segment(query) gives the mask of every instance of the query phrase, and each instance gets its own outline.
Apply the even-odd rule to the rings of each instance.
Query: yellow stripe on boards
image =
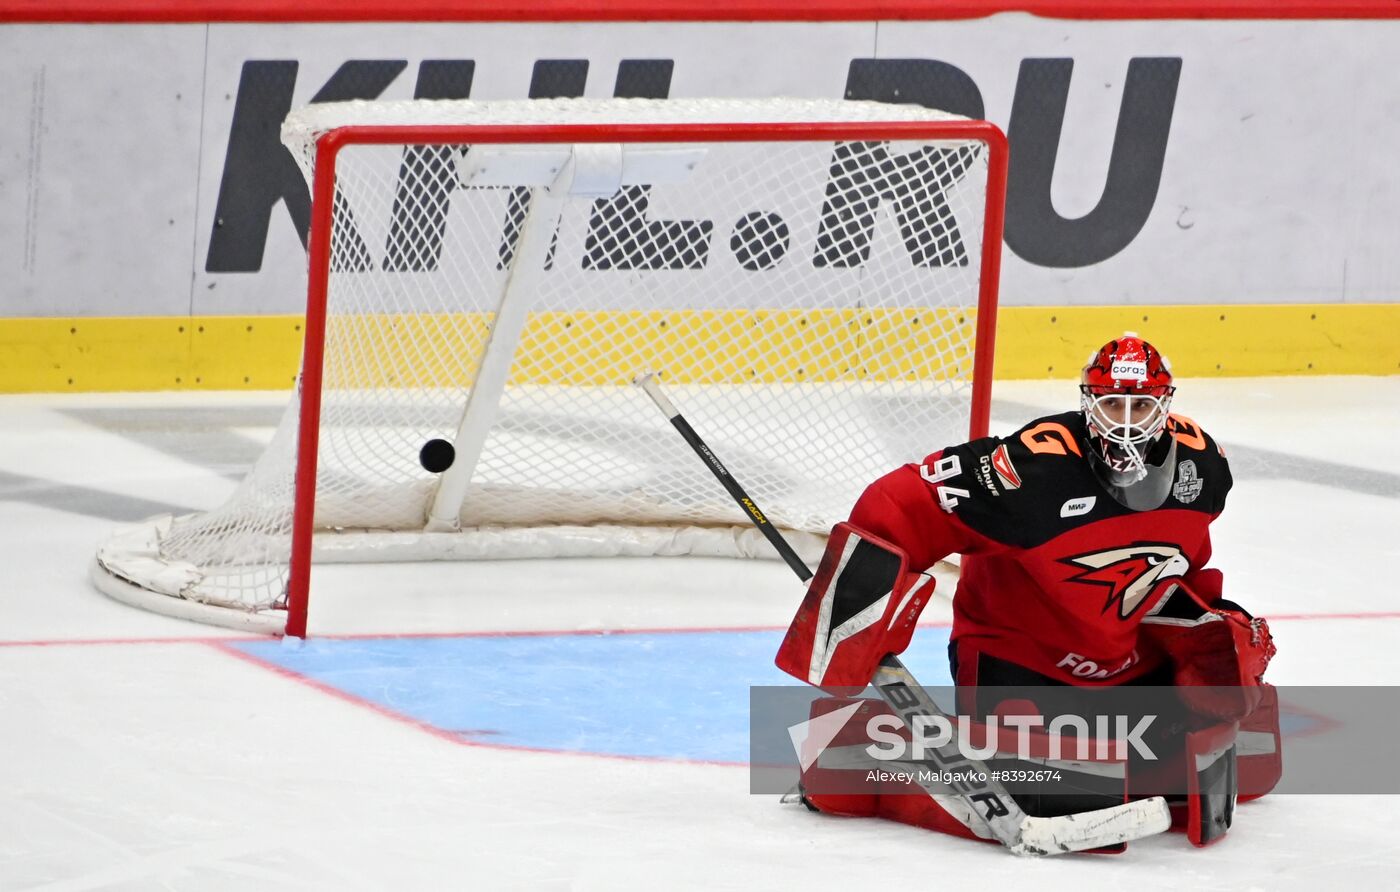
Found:
[[[61,392],[262,389],[282,389],[292,387],[303,341],[301,316],[260,316],[252,317],[140,317],[0,318],[0,392]]]
[[[967,378],[971,371],[970,350],[965,347],[976,319],[970,314],[947,310],[821,309],[777,311],[732,310],[543,312],[532,314],[519,339],[510,385],[627,386],[641,371],[663,370],[671,384],[734,384]],[[351,388],[468,387],[489,334],[488,314],[393,314],[338,317],[328,324],[325,375],[326,386]]]
[[[726,384],[964,377],[970,374],[970,362],[946,350],[950,334],[960,328],[967,329],[957,340],[970,338],[972,317],[945,310],[884,310],[872,309],[759,311],[732,310],[538,313],[522,336],[513,383],[538,384],[604,385],[630,382],[641,370],[663,370],[671,384]],[[558,345],[567,342],[572,346],[566,355],[559,355]]]
[[[512,383],[591,385],[626,383],[640,369],[663,369],[675,383],[759,383],[970,375],[971,355],[944,356],[976,320],[972,317],[931,310],[701,310],[536,313],[522,336]],[[1169,355],[1178,374],[1185,377],[1332,374],[1400,374],[1400,303],[1120,307],[1004,307],[999,311],[996,356],[997,379],[1069,378],[1075,376],[1090,351],[1124,330],[1137,331]],[[246,317],[0,318],[0,392],[286,389],[292,386],[302,346],[302,317],[283,315]],[[342,374],[346,386],[462,386],[470,382],[474,356],[489,334],[487,315],[429,315],[343,317],[331,325],[328,375]],[[561,337],[570,340],[571,350],[560,351]]]
[[[1034,379],[1075,377],[1091,352],[1125,331],[1134,331],[1151,342],[1169,358],[1177,375],[1187,377],[1322,375],[1400,375],[1400,304],[1250,305],[1203,306],[1002,308],[998,315],[995,379]]]

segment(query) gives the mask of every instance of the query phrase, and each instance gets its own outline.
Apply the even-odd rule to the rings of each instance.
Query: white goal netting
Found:
[[[675,402],[776,526],[805,535],[809,553],[874,477],[967,436],[988,189],[988,145],[939,132],[953,117],[912,106],[813,101],[555,100],[325,104],[296,111],[284,125],[283,139],[313,184],[320,135],[352,126],[335,156],[314,497],[317,559],[355,560],[677,553],[767,555],[742,513],[632,379],[654,370]],[[294,487],[303,402],[293,400],[270,446],[226,505],[202,514],[154,520],[103,545],[94,577],[105,590],[159,608],[177,601],[198,618],[277,629],[285,607],[295,502],[312,497]],[[422,446],[437,438],[455,445],[455,461],[437,474],[419,463]],[[920,124],[917,134],[889,138],[891,122]],[[832,122],[855,127],[836,139],[820,130]],[[312,303],[319,301],[312,231]],[[304,367],[302,389],[315,386],[314,370]]]

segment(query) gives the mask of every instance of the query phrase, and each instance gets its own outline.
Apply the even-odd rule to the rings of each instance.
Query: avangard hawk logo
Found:
[[[1108,587],[1108,594],[1102,612],[1106,612],[1117,604],[1119,618],[1128,619],[1160,580],[1183,576],[1189,568],[1189,563],[1178,546],[1162,543],[1136,543],[1129,546],[1061,559],[1063,563],[1085,569],[1069,580]]]

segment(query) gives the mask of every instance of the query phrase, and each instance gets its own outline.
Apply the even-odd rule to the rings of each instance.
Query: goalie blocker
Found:
[[[902,653],[910,642],[918,617],[934,591],[935,580],[930,576],[909,572],[903,551],[844,522],[833,527],[824,555],[776,657],[777,667],[803,681],[838,694],[866,688],[884,655]]]
[[[877,816],[967,838],[995,841],[982,818],[949,788],[947,796],[906,777],[919,763],[878,760],[869,755],[868,721],[889,710],[878,701],[849,700],[865,688],[885,654],[902,654],[935,587],[932,577],[908,571],[904,553],[887,543],[844,522],[834,528],[819,567],[775,660],[781,670],[837,696],[818,700],[812,706],[813,719],[857,702],[860,708],[821,754],[804,754],[803,802],[816,811],[845,816]],[[1050,759],[1062,753],[1080,755],[1075,738],[1052,741],[1053,734],[1033,734],[1030,764],[1019,758],[1017,739],[991,738],[996,754],[985,761],[993,770],[1054,768],[1061,779],[1053,790],[1040,785],[1033,794],[1015,794],[1016,802],[1030,815],[1042,817],[1080,813],[1172,790],[1173,826],[1199,847],[1220,840],[1231,826],[1236,798],[1256,798],[1272,788],[1281,773],[1277,701],[1271,686],[1261,683],[1246,659],[1243,675],[1256,688],[1248,693],[1178,687],[1182,710],[1167,735],[1153,739],[1165,758],[1151,764],[1135,762],[1132,749],[1114,741],[1088,748],[1103,758]],[[1182,639],[1193,628],[1220,629],[1233,623],[1200,619],[1211,611],[1201,604],[1189,627],[1178,614],[1172,630],[1177,639],[1164,649],[1179,659],[1187,655],[1212,669],[1233,662],[1210,647],[1236,640],[1230,636],[1202,636],[1198,645],[1186,648]],[[1018,692],[1021,699],[990,704],[965,689],[959,692],[960,707],[985,716],[1038,715],[1043,723],[1066,700],[1052,695],[1042,708],[1033,687]],[[1227,684],[1214,673],[1206,679],[1179,664],[1172,674],[1177,685]],[[982,748],[989,741],[987,726],[976,722],[966,730]],[[1047,679],[1045,693],[1067,694],[1065,687]],[[1230,697],[1229,709],[1207,698]],[[1246,794],[1238,797],[1242,777]]]

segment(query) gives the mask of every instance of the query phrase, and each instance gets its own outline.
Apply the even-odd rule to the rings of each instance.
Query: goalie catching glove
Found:
[[[1263,698],[1263,675],[1276,650],[1267,621],[1220,597],[1221,573],[1209,569],[1196,574],[1194,589],[1182,580],[1173,580],[1166,595],[1141,624],[1142,635],[1161,649],[1169,659],[1182,701],[1196,714],[1221,721],[1240,721],[1257,711]]]

